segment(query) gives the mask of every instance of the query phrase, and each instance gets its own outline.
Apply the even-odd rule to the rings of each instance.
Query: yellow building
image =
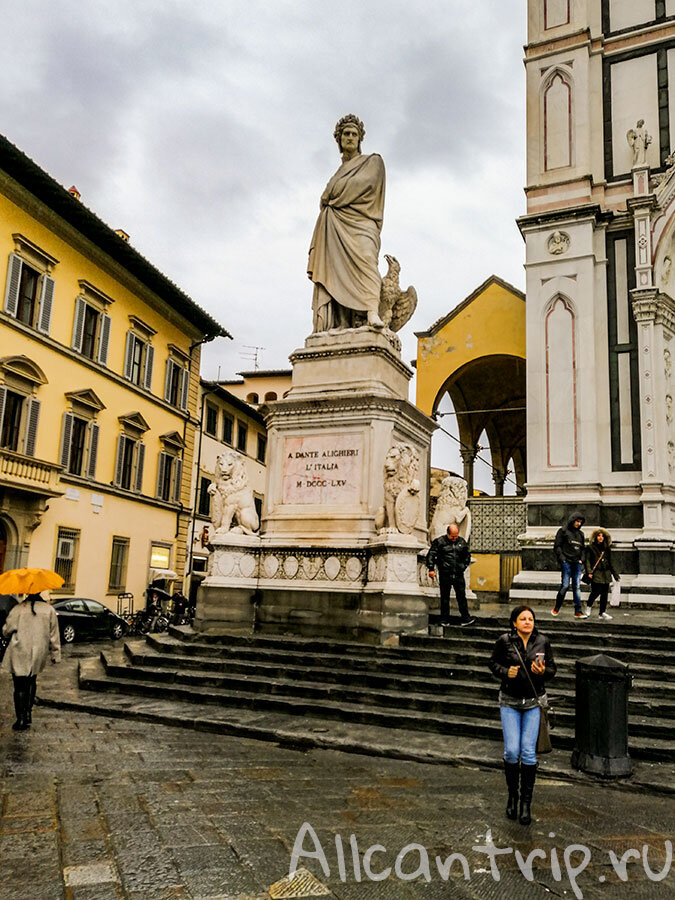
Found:
[[[64,588],[55,594],[93,597],[115,608],[119,592],[133,592],[138,606],[152,569],[184,571],[191,501],[190,487],[198,400],[200,344],[228,332],[131,247],[125,234],[112,231],[80,202],[78,192],[65,190],[7,140],[0,136],[0,264],[7,272],[0,315],[0,570],[27,565],[57,569],[65,579]]]
[[[217,456],[228,450],[235,452],[242,461],[252,493],[259,519],[261,519],[265,485],[267,446],[267,434],[262,413],[224,387],[224,383],[201,380],[200,387],[201,430],[197,437],[193,473],[192,497],[193,501],[192,556],[186,561],[191,595],[195,599],[197,589],[206,572],[208,552],[207,543],[211,530],[211,500],[209,488],[214,479]]]
[[[417,375],[417,406],[428,415],[434,415],[445,393],[449,395],[457,415],[465,477],[471,493],[473,488],[473,468],[480,436],[485,429],[489,440],[495,474],[496,493],[501,494],[507,464],[512,457],[518,484],[525,484],[525,295],[515,287],[493,275],[453,309],[425,331],[418,332]]]
[[[472,551],[471,587],[481,595],[505,596],[520,565],[518,534],[526,528],[522,497],[502,497],[506,477],[515,478],[519,494],[524,493],[526,473],[525,295],[515,287],[493,275],[426,331],[418,332],[417,375],[417,406],[428,415],[434,415],[447,392],[456,414],[464,478],[468,484],[472,519],[471,547]],[[480,438],[484,431],[488,436],[496,497],[474,497],[473,474]],[[509,463],[515,472],[509,476]]]
[[[266,402],[284,398],[291,388],[292,374],[292,369],[276,370],[259,370],[237,372],[239,378],[230,380],[222,380],[218,382],[225,387],[231,393],[249,404],[257,406]]]

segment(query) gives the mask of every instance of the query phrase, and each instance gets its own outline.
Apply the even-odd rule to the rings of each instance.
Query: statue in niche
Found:
[[[377,154],[362,154],[361,145],[365,135],[364,123],[352,113],[339,120],[333,132],[342,156],[342,163],[327,185],[321,197],[319,214],[311,241],[308,264],[308,276],[314,284],[313,305],[313,332],[367,326],[397,331],[410,319],[417,305],[417,295],[412,285],[402,292],[399,285],[400,265],[394,257],[386,256],[389,269],[383,280],[378,268],[385,190],[385,170],[382,158]]]
[[[448,526],[453,523],[458,526],[460,535],[468,544],[471,533],[471,514],[468,507],[468,489],[467,482],[458,475],[448,475],[442,482],[437,503],[431,523],[430,536],[432,541],[446,533]]]
[[[211,520],[216,533],[242,533],[253,535],[259,529],[259,521],[243,460],[234,450],[227,450],[216,458],[216,468],[214,480],[208,489],[211,499]]]
[[[652,138],[648,133],[644,125],[644,119],[639,119],[634,130],[632,127],[627,133],[626,137],[632,152],[632,164],[633,166],[646,164],[646,155],[648,147],[652,142]]]
[[[410,534],[418,523],[420,508],[420,484],[417,478],[419,466],[419,452],[411,445],[404,442],[397,442],[389,450],[384,461],[384,505],[378,511],[375,517],[375,526],[378,532],[383,534],[392,533]]]

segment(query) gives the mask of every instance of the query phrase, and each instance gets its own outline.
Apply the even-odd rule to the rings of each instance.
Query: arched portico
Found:
[[[429,415],[435,415],[445,394],[449,396],[456,414],[465,476],[471,492],[473,485],[473,468],[480,436],[485,431],[488,436],[494,469],[495,495],[502,495],[509,461],[513,461],[515,471],[512,475],[522,490],[526,477],[525,295],[496,276],[492,276],[459,305],[425,332],[418,332],[417,383],[417,406]]]

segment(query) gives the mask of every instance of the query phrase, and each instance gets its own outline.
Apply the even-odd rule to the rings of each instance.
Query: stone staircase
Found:
[[[316,638],[257,635],[206,636],[184,628],[172,628],[168,634],[148,635],[144,641],[127,641],[121,650],[103,651],[99,659],[80,661],[79,689],[196,704],[291,714],[297,716],[400,729],[402,742],[409,732],[502,740],[496,699],[498,686],[485,665],[495,640],[505,627],[496,619],[481,618],[472,628],[447,627],[443,637],[405,637],[397,648],[367,646],[359,643]],[[629,703],[629,740],[631,756],[639,759],[673,761],[675,730],[675,628],[618,625],[584,622],[546,622],[545,629],[552,639],[559,673],[548,692],[555,710],[554,747],[571,751],[574,741],[574,662],[579,659],[602,651],[629,664],[634,681]]]

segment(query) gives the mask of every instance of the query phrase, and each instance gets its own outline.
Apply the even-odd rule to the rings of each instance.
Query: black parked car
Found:
[[[71,643],[77,638],[86,636],[119,638],[123,636],[126,630],[126,623],[124,619],[114,613],[98,601],[86,598],[72,598],[58,601],[52,604],[57,616],[61,640],[65,643]]]

